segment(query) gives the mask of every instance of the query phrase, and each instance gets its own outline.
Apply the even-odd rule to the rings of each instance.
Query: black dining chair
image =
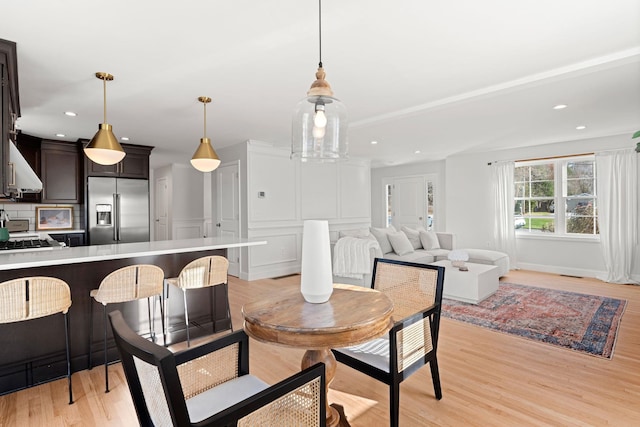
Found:
[[[140,425],[145,426],[296,426],[324,426],[326,421],[325,372],[324,364],[319,363],[272,386],[249,373],[249,338],[242,329],[215,340],[174,353],[167,349],[141,337],[128,327],[121,313],[117,310],[108,314]]]
[[[372,287],[386,294],[394,302],[393,325],[388,335],[356,346],[334,349],[333,353],[338,361],[347,365],[388,385],[390,396],[390,426],[397,427],[399,423],[399,405],[400,383],[428,363],[430,367],[435,396],[438,400],[442,398],[442,394],[436,353],[438,338],[444,278],[444,267],[393,260],[376,258],[374,263]]]

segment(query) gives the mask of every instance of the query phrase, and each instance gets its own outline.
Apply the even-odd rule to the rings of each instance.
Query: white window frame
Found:
[[[588,155],[583,155],[562,157],[556,158],[515,162],[515,167],[529,166],[545,164],[554,164],[554,194],[553,198],[555,207],[553,212],[554,222],[554,232],[531,232],[525,229],[516,229],[516,238],[550,239],[573,240],[577,239],[584,240],[594,240],[599,241],[599,234],[592,234],[570,233],[565,232],[566,228],[567,218],[566,205],[567,201],[575,197],[567,197],[567,164],[572,162],[587,161],[591,160],[595,162],[595,155],[592,154]],[[597,207],[596,179],[597,180],[595,165],[594,164],[593,205]],[[515,206],[515,198],[511,206]]]

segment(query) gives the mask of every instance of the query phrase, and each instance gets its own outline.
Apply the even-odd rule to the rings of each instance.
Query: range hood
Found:
[[[17,148],[12,140],[9,141],[10,149],[9,160],[11,171],[9,186],[9,190],[13,193],[21,194],[24,193],[37,193],[41,192],[43,187],[41,181]]]

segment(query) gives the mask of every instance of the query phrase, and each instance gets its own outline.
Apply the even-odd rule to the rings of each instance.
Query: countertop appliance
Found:
[[[6,225],[10,232],[8,241],[0,242],[0,254],[12,253],[17,252],[38,251],[58,249],[64,247],[60,243],[52,239],[45,233],[40,233],[29,230],[29,220],[23,219],[7,221]]]
[[[87,223],[89,245],[95,245],[150,241],[149,211],[149,189],[148,180],[101,177],[89,177],[87,199],[88,218]]]

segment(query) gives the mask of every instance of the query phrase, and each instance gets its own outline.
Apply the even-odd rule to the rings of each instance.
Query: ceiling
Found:
[[[322,7],[322,58],[328,81],[350,112],[349,147],[351,157],[371,159],[373,167],[447,158],[455,154],[543,144],[634,132],[640,128],[640,3],[636,0],[520,0],[383,1],[375,0],[324,0]],[[112,73],[116,80],[107,84],[107,119],[118,137],[130,137],[130,143],[155,146],[151,159],[153,168],[169,163],[188,163],[203,134],[203,108],[197,96],[209,96],[214,100],[207,108],[207,133],[216,149],[254,139],[278,146],[290,146],[292,110],[312,84],[318,61],[318,5],[316,0],[192,0],[185,2],[161,0],[115,0],[100,3],[86,0],[14,0],[3,4],[0,38],[17,42],[21,111],[18,127],[25,133],[52,139],[73,140],[92,137],[103,117],[102,82],[94,77],[96,70]],[[556,104],[567,104],[567,109],[553,110]],[[77,112],[77,117],[64,116],[65,111]]]

